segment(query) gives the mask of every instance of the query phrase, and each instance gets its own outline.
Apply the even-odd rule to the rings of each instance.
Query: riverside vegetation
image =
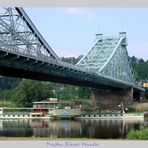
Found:
[[[133,140],[148,140],[148,128],[140,127],[140,129],[138,130],[131,130],[128,134],[126,138],[126,139]]]

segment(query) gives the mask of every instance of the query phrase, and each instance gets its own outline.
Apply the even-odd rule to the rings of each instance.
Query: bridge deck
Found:
[[[143,90],[142,88],[133,84],[120,80],[99,74],[89,69],[83,68],[78,67],[80,66],[73,65],[63,62],[58,62],[55,60],[47,58],[42,59],[36,59],[35,57],[26,55],[21,53],[22,54],[18,54],[11,52],[13,51],[8,51],[1,49],[0,50],[0,74],[18,77],[34,79],[40,80],[57,82],[62,83],[69,84],[78,85],[96,88],[109,89],[125,89],[131,87],[138,90]]]

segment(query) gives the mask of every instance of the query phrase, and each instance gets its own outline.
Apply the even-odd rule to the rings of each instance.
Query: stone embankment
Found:
[[[131,105],[128,107],[137,111],[148,111],[148,103],[135,103]]]

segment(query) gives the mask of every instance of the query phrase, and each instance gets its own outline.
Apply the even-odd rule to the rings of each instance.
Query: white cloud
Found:
[[[67,15],[68,14],[79,14],[82,10],[79,8],[66,8]]]
[[[74,8],[70,7],[72,8],[66,8],[65,11],[68,15],[76,15],[83,16],[90,20],[91,19],[96,17],[96,14],[89,11],[83,8]]]
[[[73,57],[77,58],[79,56],[74,54],[71,54],[63,56],[66,58],[67,57]]]
[[[58,56],[61,57],[65,57],[65,58],[69,57],[73,57],[77,58],[80,54],[79,53],[75,54],[68,52],[70,53],[65,52],[67,53],[59,53]]]

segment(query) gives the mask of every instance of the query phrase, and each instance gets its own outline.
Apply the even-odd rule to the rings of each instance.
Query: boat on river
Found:
[[[50,98],[45,101],[33,102],[33,107],[31,108],[0,108],[0,118],[3,119],[7,119],[12,118],[17,119],[24,118],[22,119],[31,118],[37,118],[41,119],[50,118],[69,118],[73,118],[81,115],[81,106],[77,105],[72,105],[67,101],[58,101],[58,99],[56,98]]]

